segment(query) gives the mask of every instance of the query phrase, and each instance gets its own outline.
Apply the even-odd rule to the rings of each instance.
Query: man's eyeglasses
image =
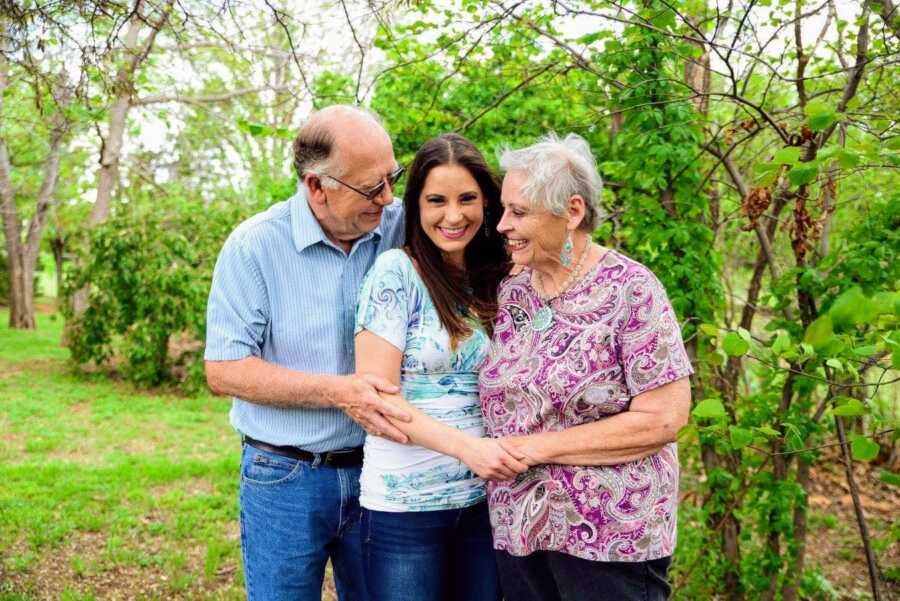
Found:
[[[367,190],[361,190],[349,184],[348,184],[333,176],[321,173],[321,177],[327,177],[335,181],[353,191],[363,196],[370,202],[375,200],[383,191],[386,185],[392,188],[397,183],[406,169],[402,165],[382,179],[380,183]]]

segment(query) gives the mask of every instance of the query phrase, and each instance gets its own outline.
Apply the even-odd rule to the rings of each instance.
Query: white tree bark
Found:
[[[134,75],[137,70],[150,53],[157,35],[167,20],[174,0],[167,0],[160,9],[161,13],[153,23],[141,13],[142,0],[136,0],[133,15],[124,38],[122,50],[126,57],[117,71],[113,84],[115,99],[109,112],[109,121],[106,136],[101,136],[101,155],[97,183],[97,192],[94,205],[88,219],[88,226],[92,227],[106,220],[109,214],[112,195],[118,183],[119,168],[128,114],[135,101]],[[150,28],[143,42],[139,41],[140,33],[145,26]]]
[[[22,236],[23,230],[16,204],[15,191],[12,186],[12,166],[7,145],[0,131],[0,201],[9,267],[10,301],[9,326],[13,328],[35,329],[33,278],[39,257],[40,245],[47,219],[48,212],[53,201],[59,176],[61,150],[69,125],[63,110],[71,98],[71,90],[64,75],[60,75],[53,94],[56,101],[56,112],[53,118],[48,142],[49,152],[42,165],[42,183],[35,200],[35,207],[24,240]],[[2,93],[9,86],[6,61],[0,55],[0,107],[2,107]]]
[[[151,20],[152,15],[142,14],[144,0],[135,0],[133,11],[123,42],[122,51],[124,58],[116,73],[113,83],[114,100],[110,109],[108,127],[105,137],[101,134],[101,149],[100,166],[97,177],[97,191],[94,204],[87,220],[87,225],[89,229],[105,221],[109,216],[112,197],[119,180],[119,168],[128,114],[135,102],[135,91],[134,78],[137,70],[151,52],[157,35],[168,19],[174,0],[167,0],[158,8],[155,20]],[[89,291],[86,287],[74,292],[72,300],[73,313],[77,316],[83,314],[87,307]],[[140,34],[145,27],[149,29],[145,38],[140,42]]]

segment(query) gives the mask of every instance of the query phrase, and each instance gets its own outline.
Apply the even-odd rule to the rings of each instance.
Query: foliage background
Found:
[[[80,3],[24,2],[4,10],[0,43],[0,174],[5,250],[0,256],[11,326],[28,327],[27,310],[9,294],[44,263],[56,266],[70,358],[76,369],[189,394],[201,392],[205,298],[216,254],[228,232],[244,218],[294,193],[288,148],[296,128],[310,110],[336,102],[365,104],[383,116],[400,164],[408,164],[421,143],[440,132],[458,131],[475,141],[494,165],[499,148],[529,144],[546,131],[577,132],[591,143],[606,183],[602,200],[608,216],[594,238],[649,265],[667,286],[695,364],[693,421],[680,437],[685,482],[674,576],[677,598],[778,599],[856,597],[887,598],[898,592],[900,532],[866,513],[867,485],[897,504],[900,277],[900,136],[898,132],[898,18],[891,1],[648,1],[393,3],[232,3],[94,0]],[[837,474],[846,492],[850,533],[858,538],[854,569],[867,571],[868,590],[835,588],[829,566],[810,563],[810,530],[822,526],[811,506],[823,474]],[[871,482],[860,482],[860,462],[868,466]],[[31,543],[36,551],[48,543],[38,536]]]

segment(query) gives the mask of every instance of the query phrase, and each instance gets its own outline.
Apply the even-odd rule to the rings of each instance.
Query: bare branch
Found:
[[[347,24],[351,32],[354,41],[359,51],[360,55],[355,85],[354,97],[357,103],[361,102],[360,91],[366,54],[366,51],[358,36],[349,13],[345,0],[339,0],[344,13]]]
[[[194,96],[181,94],[170,94],[154,95],[137,98],[132,102],[133,106],[143,106],[171,102],[175,102],[198,105],[227,102],[239,97],[270,91],[277,93],[288,93],[293,90],[293,86],[288,85],[275,87],[269,86],[262,86],[237,90],[220,94],[215,94]]]

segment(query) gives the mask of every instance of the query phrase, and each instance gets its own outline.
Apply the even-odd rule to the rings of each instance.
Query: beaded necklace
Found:
[[[534,315],[532,319],[531,326],[532,330],[537,331],[542,331],[547,329],[553,323],[554,313],[550,303],[569,289],[575,282],[577,277],[581,270],[591,245],[590,240],[588,240],[585,245],[574,268],[566,280],[555,295],[551,296],[547,295],[541,291],[546,290],[541,273],[537,271],[535,273],[540,289],[535,288],[536,293],[544,304]]]

